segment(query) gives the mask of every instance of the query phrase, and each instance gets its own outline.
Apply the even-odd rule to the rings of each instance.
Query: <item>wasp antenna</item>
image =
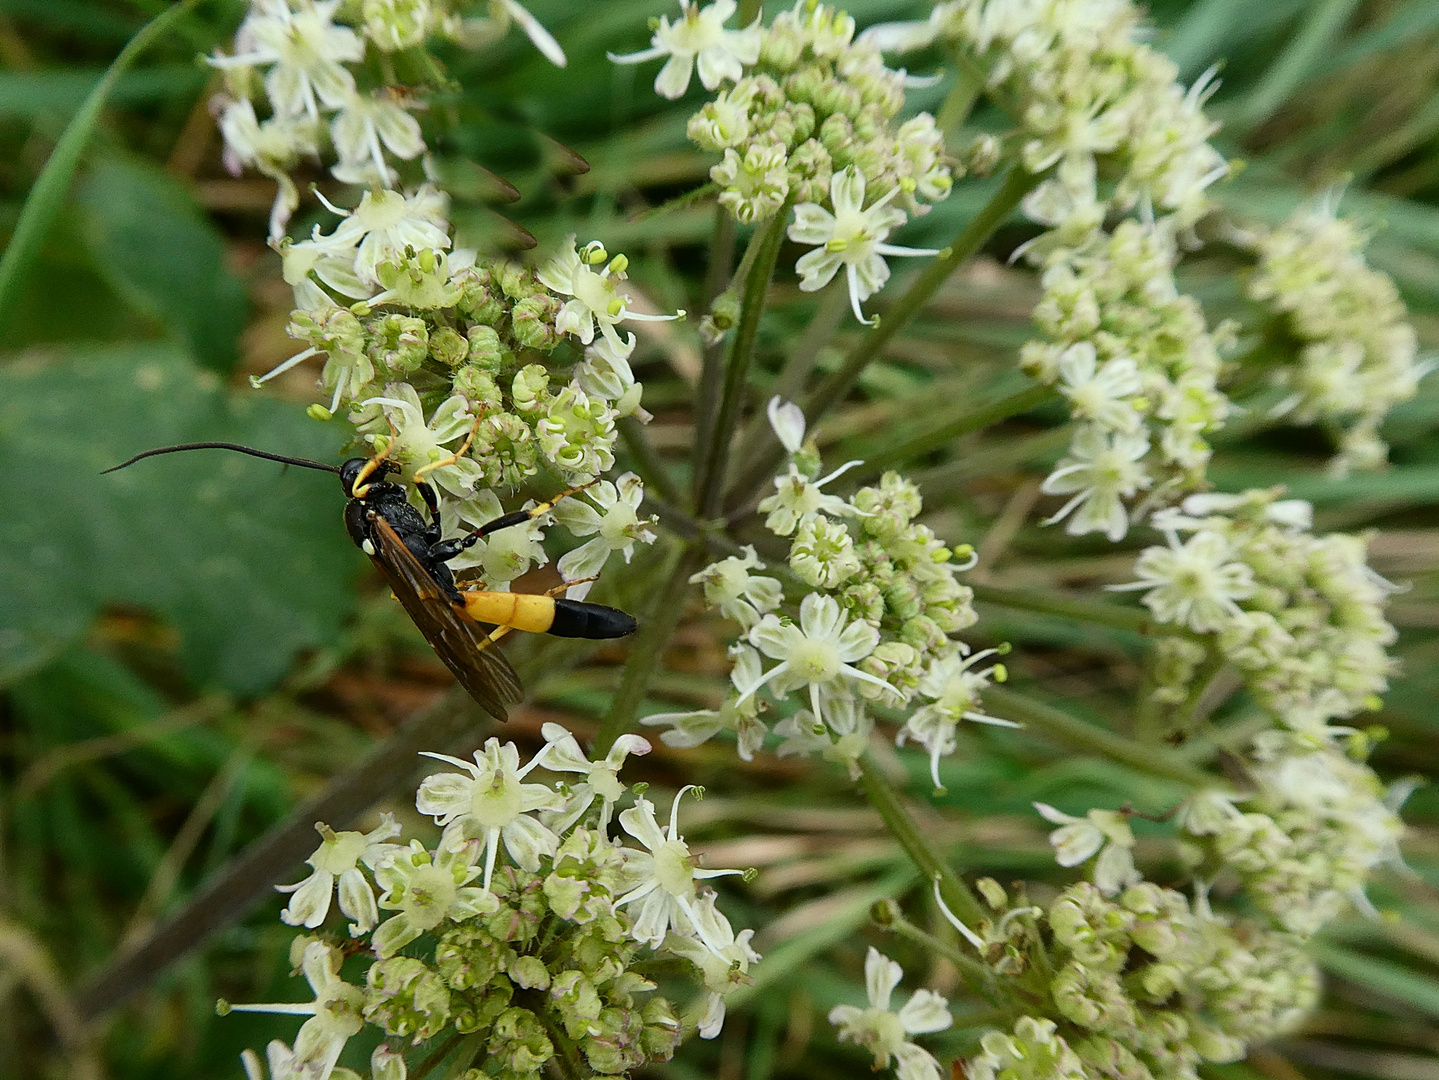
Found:
[[[135,455],[127,461],[103,471],[102,475],[123,469],[143,459],[154,456],[184,451],[208,449],[220,449],[233,451],[259,458],[302,467],[339,474],[340,469],[332,465],[307,459],[275,454],[237,444],[221,442],[198,442],[200,443],[181,444],[148,450]]]

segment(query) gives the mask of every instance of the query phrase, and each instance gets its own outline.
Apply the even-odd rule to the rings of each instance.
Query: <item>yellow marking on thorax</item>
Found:
[[[554,623],[555,603],[552,597],[541,595],[476,590],[463,593],[467,614],[476,621],[534,633],[546,633]]]

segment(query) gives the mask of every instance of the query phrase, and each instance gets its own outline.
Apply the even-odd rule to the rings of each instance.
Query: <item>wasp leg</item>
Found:
[[[439,543],[443,534],[438,496],[433,486],[426,481],[416,481],[415,486],[417,490],[429,511],[430,519],[430,526],[425,533],[425,539],[432,549]]]
[[[448,561],[492,533],[526,523],[534,518],[551,510],[561,500],[593,486],[597,481],[567,489],[530,509],[517,511],[503,515],[480,526],[466,536],[434,545],[430,550],[432,555],[441,562]]]
[[[425,474],[454,464],[461,461],[471,446],[476,435],[485,410],[481,408],[477,412],[472,426],[464,441],[457,451],[446,457],[417,469],[414,474],[414,479],[417,485]]]

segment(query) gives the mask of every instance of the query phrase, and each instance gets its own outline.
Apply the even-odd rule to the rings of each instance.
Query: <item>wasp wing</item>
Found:
[[[507,720],[507,706],[521,702],[524,691],[517,675],[503,653],[488,638],[487,630],[447,597],[426,568],[381,515],[368,514],[375,551],[370,557],[429,644],[477,703],[501,722]]]

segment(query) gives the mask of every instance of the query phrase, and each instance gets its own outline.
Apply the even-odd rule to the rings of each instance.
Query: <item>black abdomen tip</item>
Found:
[[[556,599],[554,621],[547,633],[558,636],[593,639],[619,638],[631,634],[637,629],[637,621],[626,612],[608,606],[565,599]]]

